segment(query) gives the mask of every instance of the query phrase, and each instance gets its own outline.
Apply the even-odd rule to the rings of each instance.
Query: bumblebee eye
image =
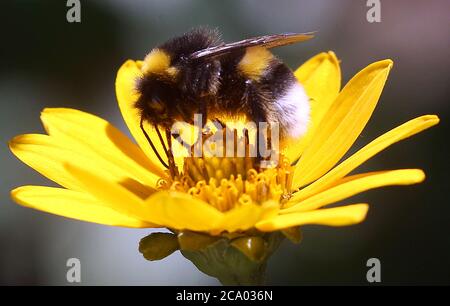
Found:
[[[151,110],[155,112],[156,113],[160,114],[164,113],[166,108],[165,107],[164,103],[162,101],[154,99],[152,99],[148,104]]]

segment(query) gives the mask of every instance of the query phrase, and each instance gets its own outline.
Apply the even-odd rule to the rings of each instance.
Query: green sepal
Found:
[[[190,231],[180,231],[177,236],[180,250],[191,251],[196,251],[201,250],[216,242],[220,239],[220,237],[216,237],[205,234],[198,233]]]
[[[250,260],[258,262],[262,261],[264,259],[266,251],[266,244],[267,244],[263,238],[259,236],[255,236],[251,237],[245,237],[237,238],[231,241],[231,245],[240,251],[250,259]]]
[[[151,261],[163,259],[179,249],[178,239],[176,235],[171,233],[153,233],[141,239],[139,245],[139,252],[141,252],[146,259]]]
[[[303,237],[302,232],[301,232],[299,227],[290,227],[292,228],[288,228],[281,231],[283,235],[287,238],[292,242],[296,244],[298,244],[302,241]]]
[[[220,239],[203,249],[195,251],[181,250],[182,255],[190,260],[199,270],[208,275],[216,278],[224,285],[262,285],[264,281],[267,262],[271,254],[277,249],[284,237],[284,236],[277,232],[258,237],[263,240],[264,250],[264,254],[257,255],[261,260],[253,260],[246,254],[236,247],[236,242],[225,238]],[[258,246],[261,242],[258,239]]]

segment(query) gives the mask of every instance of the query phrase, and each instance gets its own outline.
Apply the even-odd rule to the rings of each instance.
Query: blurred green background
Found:
[[[344,82],[367,64],[380,59],[392,58],[395,65],[376,111],[352,151],[392,128],[419,115],[433,113],[439,115],[442,121],[438,127],[396,145],[373,158],[357,171],[418,167],[427,171],[427,181],[420,185],[405,187],[390,187],[365,193],[345,202],[368,201],[371,205],[367,220],[357,226],[338,228],[309,226],[304,228],[304,240],[299,246],[285,242],[269,262],[268,284],[282,285],[325,284],[366,284],[366,260],[375,256],[382,261],[382,284],[450,284],[450,221],[448,144],[450,43],[450,2],[446,0],[412,1],[381,1],[381,23],[368,23],[366,19],[366,1],[342,0],[274,1],[264,0],[224,1],[114,0],[82,1],[82,22],[69,24],[66,20],[66,1],[3,1],[0,10],[1,33],[0,90],[1,163],[0,190],[0,284],[38,285],[66,285],[67,258],[75,257],[81,259],[82,285],[202,285],[217,284],[216,280],[202,274],[178,253],[158,262],[147,262],[137,250],[139,240],[151,231],[115,228],[70,220],[20,207],[10,200],[9,192],[14,186],[50,183],[16,159],[7,148],[7,141],[17,134],[43,132],[39,119],[40,111],[45,107],[71,107],[94,113],[110,121],[127,133],[116,104],[114,82],[117,69],[127,58],[140,59],[156,44],[198,25],[218,26],[227,42],[269,33],[318,31],[316,38],[306,43],[277,49],[275,53],[294,69],[316,53],[333,49],[341,60]]]

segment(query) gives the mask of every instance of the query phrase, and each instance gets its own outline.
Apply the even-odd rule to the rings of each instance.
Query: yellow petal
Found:
[[[11,150],[20,160],[51,180],[68,189],[75,190],[84,190],[84,186],[70,174],[64,166],[67,163],[80,166],[112,180],[119,184],[121,184],[141,197],[146,197],[154,192],[154,186],[150,186],[144,185],[131,177],[119,167],[112,166],[111,163],[95,155],[86,154],[87,150],[80,147],[73,146],[73,144],[62,139],[57,139],[50,136],[37,134],[29,134],[15,137],[9,144]]]
[[[9,147],[13,154],[23,162],[49,179],[66,188],[74,190],[78,190],[82,189],[79,184],[66,170],[63,163],[73,156],[73,153],[70,157],[70,151],[66,155],[66,151],[57,144],[53,142],[49,136],[36,134],[29,134],[27,135],[21,135],[17,136],[9,142]]]
[[[119,69],[116,80],[116,94],[122,115],[131,133],[139,145],[153,163],[155,167],[159,168],[159,172],[163,172],[165,168],[161,164],[149,144],[140,128],[140,117],[139,110],[134,106],[140,95],[136,91],[135,86],[137,79],[142,76],[139,63],[128,59]],[[144,127],[163,160],[167,163],[167,159],[162,146],[156,133],[155,129],[146,123],[144,123]]]
[[[51,136],[64,145],[67,150],[76,151],[91,158],[97,159],[101,159],[110,164],[110,167],[118,167],[130,177],[140,182],[145,185],[155,187],[161,175],[166,176],[158,168],[154,166],[139,147],[133,143],[130,139],[108,122],[94,115],[73,109],[57,108],[52,108],[43,110],[41,115],[41,119],[49,135]],[[151,171],[159,173],[155,174]]]
[[[295,194],[286,206],[288,208],[281,210],[281,214],[314,210],[339,201],[368,190],[385,186],[394,185],[409,185],[419,183],[425,179],[425,175],[422,170],[416,169],[404,169],[400,170],[383,171],[360,174],[347,177],[337,182],[335,186],[300,202]]]
[[[65,189],[39,186],[24,186],[16,189],[11,192],[13,200],[23,206],[73,219],[107,225],[137,228],[153,227],[153,225],[116,212],[110,208],[103,205],[90,195],[84,193]]]
[[[344,226],[359,223],[365,219],[368,209],[368,204],[354,204],[351,205],[340,207],[303,212],[297,212],[288,214],[280,215],[272,219],[259,222],[256,226],[258,230],[266,232],[279,230],[301,225],[312,224],[334,226]]]
[[[180,230],[205,231],[209,231],[217,229],[223,222],[223,213],[206,203],[187,194],[173,191],[161,191],[149,197],[145,202],[145,214],[151,216],[158,224],[162,224],[170,228]]]
[[[307,61],[295,71],[295,75],[300,83],[303,85],[307,94],[310,99],[311,107],[311,118],[307,132],[301,139],[289,140],[286,146],[286,150],[285,155],[289,160],[294,161],[298,159],[306,145],[310,142],[317,127],[325,114],[337,96],[339,92],[341,84],[341,74],[339,62],[333,51],[320,53]]]
[[[218,229],[220,231],[225,230],[229,232],[234,232],[238,230],[246,230],[253,227],[261,218],[261,206],[251,203],[240,205],[225,213],[223,222]]]
[[[218,233],[224,230],[230,232],[234,232],[240,230],[244,231],[253,227],[258,222],[263,219],[272,217],[277,215],[279,205],[276,203],[272,203],[268,202],[263,205],[258,205],[254,203],[248,203],[235,207],[229,211],[224,213],[224,217],[222,223],[218,228]]]
[[[68,163],[64,166],[72,176],[79,181],[86,191],[96,198],[99,202],[121,214],[136,219],[150,223],[158,224],[153,218],[145,213],[144,201],[133,193],[128,190],[124,187],[111,180],[105,176],[101,175],[97,172],[90,171],[75,165]]]
[[[308,184],[321,176],[331,169],[347,151],[360,134],[370,117],[378,101],[390,70],[392,66],[392,61],[388,60],[384,60],[372,64],[365,68],[353,77],[340,93],[321,121],[311,142],[305,150],[300,159],[295,170],[293,181],[293,187],[296,188]]]
[[[296,192],[296,199],[300,201],[320,192],[330,187],[335,182],[343,177],[376,154],[393,144],[416,134],[439,123],[439,118],[434,115],[425,115],[411,120],[384,134],[374,140],[334,168],[329,172],[319,179],[306,187]]]

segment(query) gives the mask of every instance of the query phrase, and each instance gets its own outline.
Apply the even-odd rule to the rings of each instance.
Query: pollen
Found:
[[[253,203],[261,205],[265,202],[271,200],[278,202],[282,205],[290,196],[291,192],[292,169],[288,160],[283,157],[279,165],[275,168],[255,170],[258,169],[255,159],[246,157],[234,158],[226,158],[213,157],[209,158],[185,158],[184,173],[170,184],[170,189],[190,194],[192,196],[208,203],[212,206],[223,212],[230,210],[237,206]]]

